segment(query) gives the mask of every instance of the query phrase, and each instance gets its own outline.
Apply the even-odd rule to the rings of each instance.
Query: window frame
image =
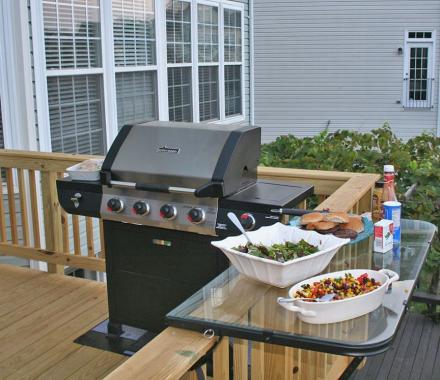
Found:
[[[403,57],[404,60],[403,71],[402,106],[406,109],[410,110],[414,109],[425,110],[434,110],[435,80],[435,69],[436,35],[436,30],[423,30],[423,32],[431,32],[431,38],[409,38],[409,33],[416,32],[419,30],[405,30],[404,50]],[[411,56],[411,48],[428,48],[427,85],[427,100],[411,100],[409,97],[410,62]]]
[[[103,128],[105,149],[108,150],[118,132],[116,92],[116,74],[120,72],[149,71],[155,71],[157,96],[156,103],[158,120],[169,121],[168,98],[168,67],[191,67],[192,112],[193,122],[200,122],[199,103],[199,89],[198,66],[218,66],[219,119],[203,121],[203,123],[227,124],[245,121],[246,117],[245,72],[245,7],[243,3],[226,0],[182,0],[191,3],[191,63],[167,63],[166,12],[166,0],[155,0],[154,8],[155,12],[156,54],[156,64],[143,66],[115,66],[112,1],[100,0],[99,5],[100,9],[101,43],[101,67],[95,68],[47,69],[45,51],[43,5],[42,0],[30,0],[32,27],[34,63],[35,87],[39,144],[40,151],[52,151],[47,82],[47,77],[56,76],[87,75],[87,74],[100,75],[102,86],[101,102],[103,110]],[[224,12],[225,8],[241,11],[241,62],[227,62],[228,65],[239,65],[241,69],[241,79],[242,111],[240,115],[225,117],[224,48]],[[219,20],[218,26],[219,62],[198,62],[198,21],[197,8],[198,4],[217,7]]]

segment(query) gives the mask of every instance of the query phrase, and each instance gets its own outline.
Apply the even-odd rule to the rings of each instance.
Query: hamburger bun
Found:
[[[346,229],[350,229],[355,231],[358,233],[360,233],[364,231],[364,225],[362,221],[361,217],[357,216],[350,216],[349,218],[349,222],[347,223],[341,224],[341,228]]]
[[[306,230],[314,230],[315,228],[315,223],[310,223],[306,225]]]
[[[310,223],[314,223],[318,222],[323,221],[324,217],[321,213],[315,212],[311,213],[302,215],[300,222],[302,226]]]
[[[324,219],[325,221],[339,223],[348,223],[349,221],[349,217],[347,213],[343,212],[334,212],[326,214],[325,213]]]
[[[333,222],[325,221],[320,221],[322,222],[318,222],[314,223],[314,228],[319,231],[326,231],[335,228],[338,224]]]

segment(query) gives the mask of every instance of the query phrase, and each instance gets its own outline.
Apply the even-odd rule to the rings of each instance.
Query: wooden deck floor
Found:
[[[104,284],[86,280],[36,271],[4,265],[0,265],[0,379],[101,379],[124,361],[126,357],[73,343],[74,339],[94,326],[107,317],[106,288]]]
[[[440,324],[434,322],[430,319],[420,314],[412,313],[407,313],[400,329],[391,349],[385,353],[368,359],[364,368],[356,372],[351,378],[351,380],[440,380]]]

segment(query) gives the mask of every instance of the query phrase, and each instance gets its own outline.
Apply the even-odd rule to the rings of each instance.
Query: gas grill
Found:
[[[103,162],[99,182],[74,181],[67,177],[57,182],[60,205],[69,213],[103,218],[109,309],[108,333],[111,337],[123,334],[126,325],[158,333],[165,327],[163,316],[227,268],[228,262],[222,253],[209,244],[213,240],[240,233],[227,217],[227,212],[234,212],[248,231],[278,222],[281,217],[272,213],[271,209],[295,206],[313,192],[313,187],[308,185],[257,180],[257,168],[260,152],[261,128],[248,126],[155,122],[123,126]]]

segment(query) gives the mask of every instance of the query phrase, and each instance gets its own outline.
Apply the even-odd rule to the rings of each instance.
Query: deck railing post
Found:
[[[44,228],[46,247],[46,251],[62,252],[63,248],[62,226],[61,223],[62,221],[61,208],[58,202],[56,184],[57,172],[41,171],[41,179],[43,204]],[[48,272],[63,274],[64,272],[64,266],[62,265],[48,263]]]

